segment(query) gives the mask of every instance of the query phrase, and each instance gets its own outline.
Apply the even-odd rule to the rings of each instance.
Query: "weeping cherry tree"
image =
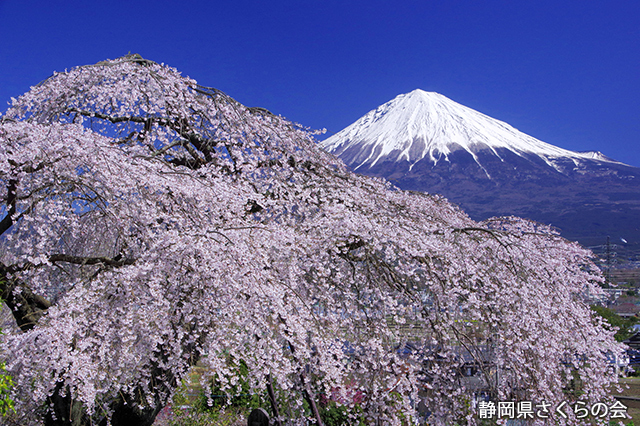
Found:
[[[352,411],[368,424],[407,424],[416,420],[416,403],[421,399],[428,409],[430,424],[478,423],[472,402],[479,388],[470,386],[461,373],[463,362],[474,362],[482,388],[495,400],[524,399],[555,404],[567,399],[571,383],[581,382],[580,392],[571,396],[589,402],[604,400],[614,377],[607,359],[620,352],[612,334],[589,309],[586,297],[599,294],[601,277],[585,249],[560,237],[550,228],[517,218],[495,218],[478,224],[440,196],[398,190],[386,182],[352,174],[338,159],[320,150],[310,131],[260,108],[247,108],[218,90],[200,85],[167,66],[131,55],[55,74],[13,102],[0,121],[0,196],[2,200],[0,290],[21,331],[2,336],[2,355],[12,378],[17,423],[56,425],[151,425],[196,362],[208,367],[203,385],[216,381],[228,393],[236,389],[238,364],[247,365],[249,386],[257,394],[269,389],[284,425],[318,421],[320,395],[358,409]],[[552,419],[573,424],[578,420]]]

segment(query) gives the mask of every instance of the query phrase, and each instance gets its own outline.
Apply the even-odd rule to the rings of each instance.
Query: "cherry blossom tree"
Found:
[[[383,181],[354,175],[337,159],[318,148],[310,131],[262,109],[245,107],[218,90],[202,86],[167,66],[131,55],[55,74],[13,102],[0,123],[0,194],[3,204],[0,294],[10,308],[22,332],[3,336],[2,350],[15,384],[13,397],[20,423],[150,425],[196,361],[208,367],[203,385],[214,379],[230,391],[239,379],[233,372],[241,362],[248,367],[250,388],[261,393],[268,388],[285,424],[316,420],[320,393],[346,404],[359,404],[358,414],[369,423],[400,424],[416,417],[417,400],[428,406],[430,424],[476,423],[479,419],[471,401],[481,388],[495,399],[519,398],[556,404],[566,399],[571,383],[581,382],[581,400],[601,401],[616,378],[607,359],[621,352],[610,332],[587,306],[587,296],[600,294],[601,276],[586,250],[559,237],[552,229],[517,218],[497,218],[478,224],[440,196],[402,191]],[[479,369],[474,385],[460,372],[465,363]]]

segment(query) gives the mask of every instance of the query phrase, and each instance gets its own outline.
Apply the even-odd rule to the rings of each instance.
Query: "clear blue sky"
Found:
[[[538,139],[572,150],[596,150],[631,165],[640,166],[640,4],[639,0],[575,1],[549,0],[421,0],[363,1],[335,0],[250,1],[246,0],[208,1],[71,1],[0,0],[0,110],[6,110],[6,103],[56,71],[133,53],[174,66],[203,85],[216,87],[249,106],[260,106],[308,126],[337,132],[372,109],[398,95],[419,88],[440,93],[460,103],[507,122]]]

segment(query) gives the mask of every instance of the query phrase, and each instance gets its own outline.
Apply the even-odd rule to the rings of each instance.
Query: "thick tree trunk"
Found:
[[[24,332],[32,329],[45,312],[51,305],[49,301],[42,297],[32,292],[28,286],[18,280],[7,277],[8,270],[4,265],[0,264],[0,297],[10,309],[16,321],[19,328]]]
[[[103,417],[96,419],[89,416],[81,403],[73,400],[70,395],[62,396],[63,387],[59,386],[54,393],[47,401],[52,409],[45,415],[44,422],[45,426],[107,426],[107,419]],[[154,422],[157,415],[160,411],[166,405],[166,401],[162,401],[156,400],[154,405],[148,406],[148,401],[141,401],[140,398],[120,397],[115,400],[110,404],[110,409],[114,411],[111,420],[111,425],[116,426],[151,426]],[[140,408],[141,404],[145,404],[145,408]]]
[[[137,387],[133,392],[133,396],[121,394],[109,403],[109,408],[112,412],[111,425],[116,426],[151,426],[159,412],[165,407],[168,401],[168,397],[163,397],[159,395],[170,395],[171,389],[177,387],[177,381],[172,373],[156,367],[153,373],[154,378],[164,377],[168,380],[152,380],[154,395],[152,405],[147,400],[145,392],[141,386]],[[47,401],[51,409],[45,416],[45,426],[107,426],[107,420],[102,413],[98,412],[92,417],[88,416],[86,411],[80,402],[73,400],[69,393],[64,391],[64,385],[60,384]]]

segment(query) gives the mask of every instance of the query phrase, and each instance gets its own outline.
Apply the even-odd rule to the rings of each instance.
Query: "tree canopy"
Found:
[[[13,376],[15,406],[21,423],[70,424],[151,424],[194,362],[204,363],[222,389],[235,385],[234,369],[241,362],[247,368],[250,388],[261,391],[270,386],[289,404],[288,421],[301,421],[305,415],[303,400],[314,402],[322,392],[348,404],[356,391],[361,415],[393,425],[415,415],[416,400],[424,399],[432,423],[479,422],[470,402],[477,391],[465,383],[459,370],[468,359],[476,363],[483,388],[499,399],[519,398],[556,403],[567,398],[564,390],[576,376],[584,383],[580,399],[602,401],[614,377],[606,359],[620,351],[612,334],[590,310],[585,297],[599,292],[601,277],[587,250],[558,236],[551,228],[516,218],[494,218],[478,224],[440,196],[401,191],[386,182],[357,175],[318,147],[310,131],[260,108],[247,108],[218,90],[205,87],[165,65],[131,55],[55,74],[16,100],[0,121],[0,196],[3,200],[1,290],[22,331],[2,337],[8,371]]]

